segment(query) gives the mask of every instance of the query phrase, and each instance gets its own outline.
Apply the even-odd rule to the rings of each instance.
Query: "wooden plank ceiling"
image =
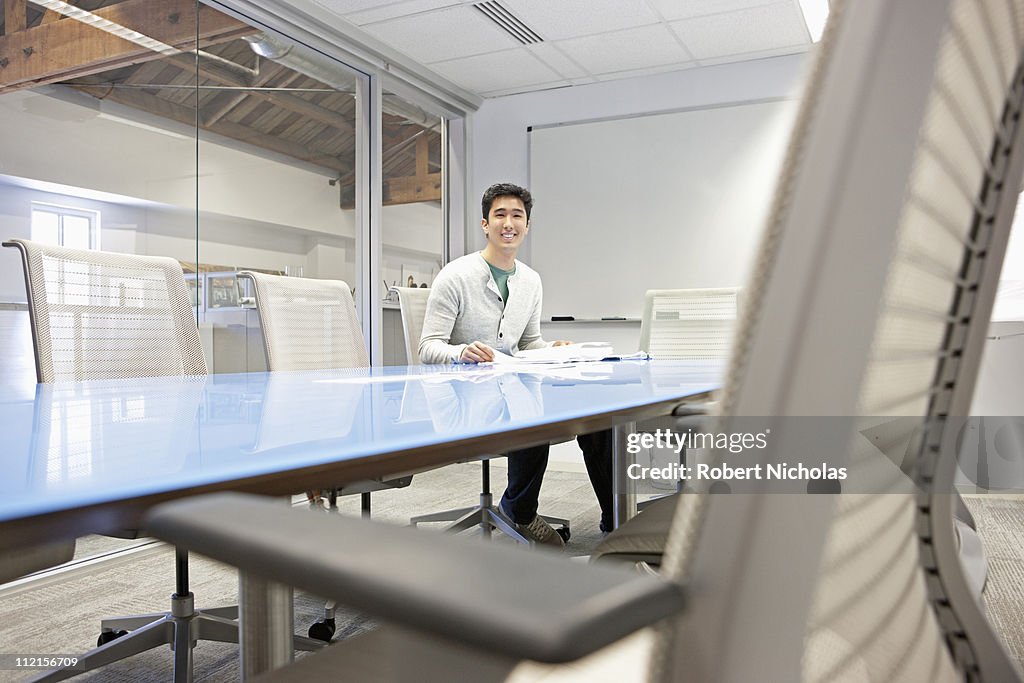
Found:
[[[257,30],[207,6],[198,5],[192,0],[77,0],[68,4],[106,20],[105,30],[24,0],[0,0],[0,94],[47,84],[64,84],[99,100],[107,100],[188,126],[198,125],[204,131],[260,148],[322,170],[339,187],[341,207],[351,209],[354,203],[355,121],[355,93],[338,91],[283,64],[256,55],[243,37],[259,34]],[[385,111],[383,118],[384,205],[441,200],[440,135],[436,121],[414,121]],[[116,35],[119,26],[135,31],[135,41]],[[158,41],[156,49],[140,44],[148,39]]]

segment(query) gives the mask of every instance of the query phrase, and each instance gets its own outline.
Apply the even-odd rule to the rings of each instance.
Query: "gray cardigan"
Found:
[[[549,346],[542,338],[539,326],[543,295],[540,275],[535,271],[517,260],[515,273],[508,278],[509,300],[504,307],[497,286],[481,253],[477,252],[458,258],[444,267],[435,279],[428,300],[419,348],[420,361],[427,364],[451,363],[457,362],[466,346],[473,341],[479,341],[505,353],[511,353],[517,349],[529,349]]]

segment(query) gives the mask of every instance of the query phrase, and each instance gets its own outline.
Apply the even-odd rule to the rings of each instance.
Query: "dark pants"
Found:
[[[508,485],[500,502],[502,510],[518,524],[529,524],[538,511],[538,498],[548,460],[549,444],[508,452]],[[586,468],[601,509],[601,531],[611,531],[613,523],[612,500],[612,458],[613,436],[611,429],[575,437],[583,453]]]

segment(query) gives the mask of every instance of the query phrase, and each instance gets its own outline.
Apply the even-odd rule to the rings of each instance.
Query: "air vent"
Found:
[[[475,3],[474,7],[494,23],[521,43],[526,45],[544,42],[542,38],[514,15],[510,11],[495,0],[488,0],[484,2]]]

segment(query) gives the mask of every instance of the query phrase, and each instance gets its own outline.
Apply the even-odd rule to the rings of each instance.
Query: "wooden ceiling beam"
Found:
[[[252,87],[253,82],[248,76],[232,71],[230,67],[209,59],[203,59],[201,54],[198,63],[199,75],[220,84],[238,87]],[[182,54],[169,57],[168,61],[184,71],[194,76],[197,66],[196,54]]]
[[[338,158],[283,139],[267,137],[247,127],[233,123],[222,121],[212,126],[202,126],[205,130],[321,167],[327,171],[340,174],[348,173],[352,168]],[[159,98],[137,89],[111,89],[101,86],[76,86],[81,90],[93,96],[102,95],[109,100],[193,127],[195,123],[195,113],[194,108]]]
[[[211,131],[255,146],[264,148],[326,169],[338,173],[347,173],[352,167],[345,163],[338,158],[280,138],[267,137],[252,129],[232,122],[222,121],[210,129]]]
[[[0,93],[84,76],[165,57],[165,55],[76,20],[65,20],[45,23],[0,37]],[[196,3],[192,0],[128,0],[95,10],[94,14],[116,24],[129,28],[178,49],[192,49],[196,47]],[[199,5],[199,45],[254,33],[256,29],[204,5]],[[5,0],[5,11],[11,3]]]
[[[425,135],[418,138],[415,147],[415,173],[416,177],[421,177],[425,178],[429,172],[429,138]]]
[[[309,118],[329,126],[348,132],[354,131],[353,124],[337,113],[310,102],[302,98],[284,93],[262,92],[255,92],[254,95],[284,109],[301,114]]]
[[[222,100],[222,104],[216,109],[206,112],[199,112],[204,121],[204,125],[212,125],[231,112],[242,113],[240,105],[252,95],[249,91],[240,91],[238,92],[225,92],[218,96]],[[285,69],[276,65],[265,65],[268,67],[265,73],[261,73],[254,83],[254,87],[265,87]],[[298,72],[290,71],[285,74],[285,78],[275,83],[273,87],[287,87],[302,76]],[[255,97],[251,102],[253,107],[257,106],[260,100]],[[246,109],[246,113],[252,109]]]
[[[127,85],[136,85],[153,83],[156,78],[167,66],[166,62],[162,60],[155,60],[139,66],[122,82]]]
[[[259,90],[259,87],[266,83],[251,82],[239,74],[200,59],[200,71],[201,75],[218,84],[231,87],[255,88],[245,94],[258,100],[265,101],[292,112],[301,114],[326,125],[348,132],[354,132],[354,125],[337,113],[291,93]],[[185,70],[195,69],[194,58],[180,55],[169,60]],[[276,75],[279,71],[275,69],[270,76]],[[283,84],[274,87],[288,87]],[[289,84],[296,79],[289,79]]]
[[[441,173],[436,173],[421,177],[406,177],[394,178],[384,181],[384,187],[382,195],[384,205],[392,205],[441,200]]]
[[[27,25],[26,0],[3,0],[4,4],[4,30],[5,34],[10,34],[26,30]]]
[[[416,158],[414,150],[402,149],[399,155],[407,160],[413,160]],[[439,170],[441,166],[440,162],[434,159],[428,159],[429,168],[433,170]]]
[[[63,15],[55,11],[46,8],[43,12],[39,22],[40,25],[44,24],[48,24],[56,21],[62,18]]]

